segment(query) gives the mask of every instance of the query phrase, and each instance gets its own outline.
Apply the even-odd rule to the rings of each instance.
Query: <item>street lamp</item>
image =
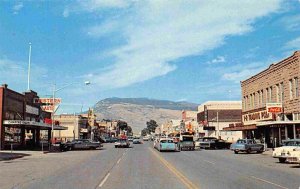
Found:
[[[76,84],[77,83],[71,83],[67,84],[64,86],[60,88],[56,89],[56,84],[53,84],[53,90],[52,99],[53,107],[52,114],[51,118],[52,116],[51,132],[51,143],[53,143],[54,131],[54,115],[57,109],[55,111],[55,96],[56,92],[57,92],[69,86]],[[84,81],[85,85],[89,85],[90,83],[90,81],[85,81],[85,83]]]

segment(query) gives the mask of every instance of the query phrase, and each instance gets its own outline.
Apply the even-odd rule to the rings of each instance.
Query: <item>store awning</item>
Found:
[[[229,127],[223,128],[224,131],[240,131],[249,130],[253,130],[257,129],[257,126],[255,125],[243,125],[245,126],[241,126]]]
[[[3,123],[5,125],[16,125],[28,127],[32,126],[35,127],[42,129],[47,129],[52,128],[52,125],[51,124],[47,124],[45,123],[32,121],[20,120],[4,120]],[[61,126],[57,125],[54,125],[53,128],[55,130],[66,130],[69,128]]]
[[[280,125],[289,125],[300,124],[300,120],[296,120],[298,121],[266,121],[258,122],[256,123],[257,127],[261,126],[265,126]]]

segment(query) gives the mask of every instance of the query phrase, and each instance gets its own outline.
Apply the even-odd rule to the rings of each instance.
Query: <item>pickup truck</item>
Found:
[[[189,150],[195,150],[195,144],[193,139],[193,135],[181,135],[178,144],[180,150],[186,149]]]
[[[254,151],[258,153],[262,153],[264,150],[264,146],[265,145],[256,143],[256,141],[252,139],[238,139],[236,143],[232,144],[231,144],[230,148],[236,155],[239,152],[243,152],[250,153]]]

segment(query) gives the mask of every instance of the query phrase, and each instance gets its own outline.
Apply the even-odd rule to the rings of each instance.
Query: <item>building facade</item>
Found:
[[[243,137],[241,131],[227,131],[223,129],[230,126],[228,125],[232,124],[236,124],[241,123],[242,103],[241,101],[208,101],[198,106],[197,121],[199,125],[199,131],[203,136],[221,138],[228,141],[232,142],[238,139]]]
[[[52,125],[51,114],[42,110],[41,105],[42,104],[34,103],[34,99],[38,99],[39,98],[36,92],[32,91],[29,91],[22,94],[12,90],[8,88],[7,84],[3,84],[0,88],[0,149],[9,149],[12,147],[15,149],[19,148],[26,149],[30,149],[39,147],[43,144],[48,145],[50,140],[51,136]],[[66,128],[59,126],[59,122],[55,122],[53,129],[57,130],[65,129]]]
[[[275,64],[271,64],[267,69],[241,82],[242,96],[243,107],[242,116],[243,127],[239,130],[245,131],[247,138],[251,137],[264,140],[268,145],[270,147],[278,146],[284,139],[300,138],[300,96],[299,92],[300,64],[300,51],[296,51],[293,55]]]

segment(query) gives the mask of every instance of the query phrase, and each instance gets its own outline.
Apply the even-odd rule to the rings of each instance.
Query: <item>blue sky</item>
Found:
[[[37,91],[41,98],[51,94],[52,83],[56,83],[58,88],[70,83],[75,84],[57,92],[57,96],[62,98],[61,112],[71,113],[80,111],[82,104],[85,110],[99,100],[110,97],[143,97],[200,103],[210,100],[240,100],[240,81],[266,68],[271,64],[291,55],[296,50],[300,50],[300,1],[260,0],[225,0],[208,1],[160,0],[143,1],[133,0],[96,0],[74,1],[5,1],[0,1],[0,83],[7,83],[11,89],[22,92],[27,90],[27,73],[29,42],[32,42],[32,58],[31,90]],[[92,84],[88,86],[83,85],[88,79]]]

